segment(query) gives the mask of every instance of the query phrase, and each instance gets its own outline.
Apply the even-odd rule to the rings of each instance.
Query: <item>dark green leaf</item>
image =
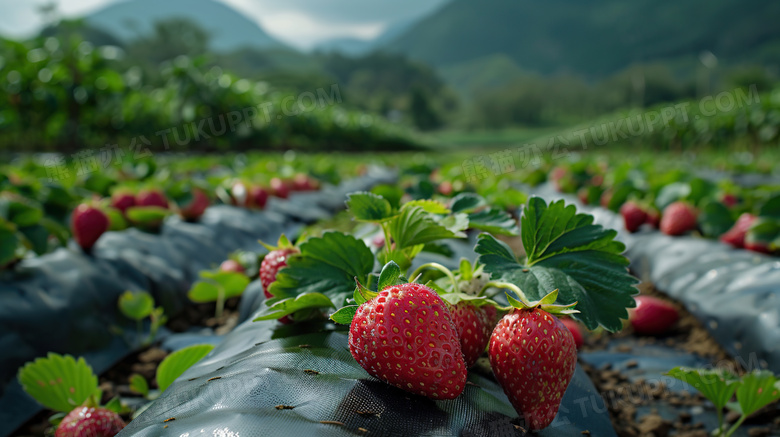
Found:
[[[486,209],[468,215],[469,223],[469,228],[477,229],[494,234],[505,235],[516,235],[520,232],[516,222],[512,216],[506,212],[496,209]]]
[[[712,237],[718,237],[730,229],[733,225],[734,221],[728,208],[718,201],[708,201],[702,208],[698,218],[698,222],[705,236]]]
[[[696,205],[706,198],[710,197],[716,191],[716,186],[712,183],[703,179],[699,178],[694,178],[689,182],[690,188],[690,192],[686,198],[688,200],[692,203]]]
[[[427,243],[442,239],[466,237],[459,231],[454,232],[448,229],[447,225],[458,226],[462,226],[463,222],[456,219],[451,222],[439,224],[432,217],[419,206],[403,207],[401,213],[389,222],[390,233],[394,240],[397,248],[404,248],[417,245],[423,245]]]
[[[574,206],[566,206],[563,201],[553,202],[548,207],[542,199],[533,196],[525,209],[521,221],[523,244],[528,254],[525,265],[519,263],[509,247],[488,234],[481,234],[475,251],[480,255],[478,261],[485,264],[485,271],[492,274],[492,278],[515,284],[523,291],[529,300],[539,300],[554,289],[559,289],[558,303],[566,305],[576,302],[579,313],[572,315],[593,330],[600,325],[611,331],[622,330],[621,318],[627,318],[626,308],[636,305],[632,296],[637,293],[635,285],[638,281],[627,272],[628,260],[621,255],[625,245],[614,240],[616,232],[593,224],[593,217],[585,214],[577,214]]]
[[[367,276],[373,270],[374,256],[364,242],[352,236],[338,232],[326,232],[322,237],[310,238],[300,246],[301,253],[291,256],[287,261],[287,267],[280,270],[275,281],[269,288],[270,293],[279,298],[292,297],[303,293],[318,292],[333,297],[340,295],[351,295],[354,289],[356,276],[361,282],[366,282]]]
[[[380,184],[371,189],[371,193],[381,196],[389,202],[392,207],[396,209],[400,208],[400,203],[404,193],[402,189],[395,185],[384,184]]]
[[[762,204],[759,210],[759,216],[773,217],[774,218],[780,219],[780,194],[771,197]]]
[[[349,193],[346,203],[348,209],[357,220],[376,222],[382,221],[392,216],[392,208],[389,202],[381,196],[367,192]]]
[[[5,265],[16,259],[16,255],[17,249],[20,243],[19,239],[12,225],[0,219],[0,268]]]
[[[486,205],[485,199],[477,194],[475,193],[465,192],[459,194],[452,199],[451,204],[451,208],[452,212],[463,212],[465,213],[472,212],[476,209]]]

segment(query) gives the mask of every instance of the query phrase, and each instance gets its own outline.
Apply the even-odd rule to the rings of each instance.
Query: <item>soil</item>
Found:
[[[615,429],[619,437],[663,437],[667,436],[690,437],[709,437],[711,429],[706,429],[703,423],[693,421],[689,409],[713,409],[710,402],[699,393],[677,392],[665,389],[663,383],[651,384],[640,379],[632,382],[626,375],[608,365],[596,368],[580,361],[583,367],[604,399],[610,399],[606,403]],[[704,326],[680,304],[658,291],[650,284],[644,283],[639,287],[642,294],[650,295],[666,300],[679,309],[680,318],[675,328],[665,337],[637,337],[629,326],[619,333],[615,334],[588,337],[582,351],[604,350],[609,342],[617,338],[636,337],[638,346],[662,343],[666,346],[694,354],[720,366],[726,366],[738,373],[743,373],[740,362],[731,358],[726,352],[709,334]],[[748,436],[780,436],[780,411],[776,405],[770,405],[747,420],[742,426],[748,430]],[[671,406],[678,414],[674,420],[663,416],[653,407],[664,404]],[[726,414],[726,421],[730,423],[737,422],[738,414]],[[636,393],[646,393],[650,395],[637,398]],[[650,407],[649,412],[641,413],[642,407]],[[626,367],[631,367],[630,361]]]

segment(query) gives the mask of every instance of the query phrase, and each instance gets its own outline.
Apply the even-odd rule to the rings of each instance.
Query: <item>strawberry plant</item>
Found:
[[[154,340],[160,327],[165,325],[167,318],[162,307],[155,307],[153,298],[148,292],[142,291],[127,291],[119,297],[118,303],[118,307],[121,313],[127,318],[136,322],[137,327],[136,338],[140,345],[150,345]],[[143,320],[148,317],[150,318],[150,331],[148,337],[142,341]]]
[[[102,393],[98,388],[98,381],[91,368],[82,357],[77,360],[68,355],[63,356],[51,353],[45,358],[39,358],[32,362],[28,363],[19,370],[18,379],[24,390],[42,405],[59,413],[49,420],[57,426],[55,433],[56,437],[80,437],[85,436],[112,437],[125,427],[125,423],[119,415],[122,409],[118,400],[113,400],[101,408],[99,404]]]
[[[250,280],[244,273],[218,270],[219,271],[202,271],[199,275],[201,280],[194,283],[188,294],[189,299],[197,303],[203,303],[216,302],[215,317],[220,318],[223,312],[225,302],[227,299],[241,295],[249,284]]]
[[[689,384],[713,403],[718,415],[718,427],[712,434],[723,437],[728,437],[734,434],[747,418],[766,406],[780,399],[780,380],[769,371],[759,370],[748,373],[740,377],[727,370],[721,369],[696,369],[681,367],[676,367],[666,374]],[[739,414],[739,418],[731,427],[727,427],[723,418],[723,412],[724,408]],[[736,395],[736,402],[732,402],[732,398]]]

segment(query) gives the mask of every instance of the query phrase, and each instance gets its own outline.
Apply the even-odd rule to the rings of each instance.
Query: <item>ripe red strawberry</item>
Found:
[[[689,204],[681,201],[677,201],[669,205],[664,209],[660,224],[660,231],[668,235],[680,235],[686,232],[691,231],[697,228],[697,211]]]
[[[739,198],[735,195],[731,193],[724,193],[721,197],[721,202],[728,207],[731,208],[735,206],[739,203]]]
[[[496,322],[497,312],[496,308],[492,305],[483,305],[479,306],[464,300],[448,307],[460,341],[460,344],[466,366],[468,368],[472,367],[485,350]]]
[[[294,177],[291,184],[294,191],[313,191],[318,189],[318,185],[317,181],[311,178],[307,175],[303,173],[297,173]]]
[[[180,216],[186,220],[190,221],[194,221],[200,218],[208,207],[210,202],[204,191],[198,188],[194,188],[192,191],[192,198],[188,204],[180,207],[179,212]]]
[[[267,202],[269,195],[268,191],[264,188],[260,186],[255,186],[250,189],[248,201],[252,206],[260,209],[264,208]]]
[[[720,236],[720,241],[731,245],[737,248],[743,248],[745,245],[745,238],[748,231],[755,221],[757,217],[749,213],[743,213],[738,219],[731,229],[730,228],[727,232]]]
[[[445,196],[451,196],[453,192],[453,184],[449,181],[443,181],[438,185],[437,189],[439,193]]]
[[[259,267],[259,275],[264,291],[265,297],[269,299],[274,297],[268,289],[276,279],[277,274],[283,267],[287,266],[287,261],[290,256],[294,254],[301,253],[299,249],[290,243],[286,236],[282,235],[279,240],[276,247],[264,245],[270,251],[264,258]],[[289,316],[285,316],[278,320],[285,324],[291,323],[293,319]]]
[[[106,214],[99,209],[87,204],[80,204],[74,211],[71,218],[71,230],[75,240],[84,251],[90,251],[100,236],[108,230],[110,223]]]
[[[632,233],[637,231],[643,223],[644,224],[647,220],[647,213],[636,203],[632,201],[627,201],[620,207],[620,213],[624,220],[626,230]]]
[[[237,261],[229,259],[222,262],[220,266],[220,270],[224,272],[228,272],[245,273],[245,268]]]
[[[629,320],[635,332],[641,335],[660,335],[666,333],[677,321],[679,317],[677,309],[666,301],[650,296],[635,296],[637,306],[633,309],[629,309]]]
[[[494,374],[517,412],[525,422],[526,428],[537,430],[547,427],[554,419],[557,413],[564,393],[573,376],[576,367],[577,355],[576,345],[572,334],[561,321],[547,310],[558,314],[571,313],[566,307],[547,304],[543,302],[553,303],[557,297],[557,289],[539,302],[532,304],[509,300],[517,308],[502,318],[492,333],[488,353]]]
[[[353,357],[368,373],[401,389],[437,400],[453,399],[459,396],[465,388],[467,373],[456,329],[446,303],[430,288],[420,284],[411,283],[386,287],[370,300],[360,305],[350,325],[349,348]]]
[[[102,408],[82,406],[71,411],[62,421],[57,428],[55,433],[55,437],[113,437],[123,429],[126,424],[118,414],[112,411]]]
[[[659,226],[660,222],[660,218],[661,218],[659,213],[656,209],[652,208],[650,208],[645,212],[647,213],[646,224],[650,225],[652,227],[657,229]]]
[[[284,181],[279,178],[275,177],[270,180],[270,186],[274,195],[277,197],[285,199],[289,197],[289,191],[290,193],[289,187]]]
[[[135,197],[132,193],[126,192],[119,192],[113,194],[111,200],[111,206],[119,210],[124,214],[128,208],[136,205],[136,201]]]
[[[561,321],[571,333],[577,348],[578,349],[582,347],[584,343],[584,336],[581,328],[578,322],[572,319],[566,318],[561,319]]]
[[[153,189],[151,190],[142,190],[136,197],[136,202],[137,206],[156,206],[167,209],[169,206],[168,201],[165,195],[159,191]]]

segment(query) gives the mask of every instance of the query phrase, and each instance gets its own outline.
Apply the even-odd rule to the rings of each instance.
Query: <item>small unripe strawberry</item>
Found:
[[[664,209],[660,224],[660,231],[668,235],[681,235],[689,231],[697,229],[697,212],[689,203],[678,201],[669,205]]]
[[[100,236],[108,230],[110,225],[109,219],[103,211],[88,204],[80,204],[74,211],[71,218],[71,230],[74,238],[81,248],[86,251],[90,251]]]

